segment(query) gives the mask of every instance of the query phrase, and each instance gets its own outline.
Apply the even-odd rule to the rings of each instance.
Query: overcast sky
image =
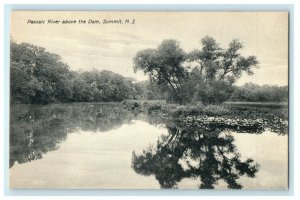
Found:
[[[148,48],[155,48],[165,39],[175,39],[179,41],[182,48],[187,52],[201,48],[200,40],[207,35],[213,37],[222,47],[226,47],[231,40],[236,38],[243,42],[245,46],[241,53],[246,56],[255,55],[260,63],[260,68],[255,70],[255,74],[251,76],[243,75],[236,84],[241,85],[247,82],[252,82],[260,85],[269,84],[288,85],[288,14],[283,12],[171,12],[74,12],[58,11],[54,12],[38,11],[33,12],[25,11],[14,11],[11,18],[11,37],[18,42],[26,42],[46,48],[46,50],[60,55],[72,70],[90,70],[94,68],[100,70],[110,70],[119,74],[139,80],[144,80],[148,78],[140,72],[136,74],[133,71],[133,58],[137,51]],[[136,20],[134,24],[78,24],[79,19],[87,20],[122,19]],[[47,19],[58,20],[77,20],[77,24],[47,24]],[[29,24],[27,20],[45,20],[46,24]]]

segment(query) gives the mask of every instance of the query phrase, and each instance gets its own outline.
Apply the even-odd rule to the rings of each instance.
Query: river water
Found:
[[[266,131],[260,134],[240,133],[230,130],[224,130],[214,138],[210,138],[199,145],[199,156],[195,147],[188,146],[194,142],[190,141],[185,145],[184,137],[177,137],[178,134],[185,135],[185,127],[176,127],[177,134],[171,142],[169,150],[165,150],[168,146],[164,144],[163,151],[158,150],[175,128],[163,122],[146,116],[140,116],[125,110],[114,104],[68,104],[66,105],[31,106],[20,105],[12,108],[10,136],[10,163],[9,178],[10,188],[93,189],[157,189],[168,186],[181,189],[199,189],[202,180],[209,180],[216,189],[224,189],[228,187],[224,173],[221,173],[223,165],[218,164],[217,171],[208,170],[199,172],[186,173],[191,166],[198,166],[194,169],[204,169],[205,163],[203,159],[209,160],[210,156],[200,151],[211,148],[215,152],[212,158],[215,162],[208,162],[213,166],[223,157],[214,150],[217,145],[224,151],[232,145],[234,146],[234,151],[229,152],[227,160],[237,155],[242,162],[249,158],[258,166],[254,178],[239,173],[236,182],[241,185],[243,189],[287,189],[288,181],[288,136]],[[237,164],[233,164],[228,169],[234,171]],[[161,165],[153,164],[158,157]],[[177,152],[185,152],[177,159]],[[171,158],[163,161],[165,154]],[[228,140],[231,144],[221,145]],[[142,160],[142,166],[139,159],[139,155]],[[206,138],[200,134],[199,138]],[[184,174],[178,178],[177,174]],[[140,155],[152,155],[145,157]],[[205,143],[205,147],[201,147]]]

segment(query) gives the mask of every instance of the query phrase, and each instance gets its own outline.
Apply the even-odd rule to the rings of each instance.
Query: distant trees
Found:
[[[235,82],[241,75],[244,71],[251,76],[253,67],[257,66],[258,62],[255,56],[244,57],[240,55],[239,50],[243,48],[242,43],[237,40],[233,40],[226,49],[222,49],[219,45],[213,38],[207,36],[201,40],[202,45],[202,49],[193,51],[187,55],[179,46],[179,42],[175,40],[165,40],[159,45],[157,49],[148,49],[140,51],[137,53],[134,59],[134,70],[140,69],[143,70],[145,74],[148,74],[151,80],[155,80],[159,86],[168,88],[172,98],[170,99],[178,103],[184,103],[191,100],[200,101],[206,104],[215,103],[219,103],[228,99],[233,91],[232,87]],[[192,68],[188,69],[187,64],[195,65]]]
[[[59,101],[60,102],[67,102],[72,94],[71,82],[72,74],[70,73],[69,66],[61,61],[61,57],[55,54],[47,52],[44,48],[25,43],[17,44],[12,41],[11,44],[11,57],[10,61],[11,69],[11,102],[34,103],[47,103]]]
[[[82,81],[83,88],[87,88],[87,92],[78,96],[85,96],[86,101],[105,101],[103,102],[112,101],[120,101],[133,98],[136,96],[136,87],[131,79],[122,76],[116,73],[109,71],[104,70],[102,71],[92,70],[94,71],[89,71],[78,73],[76,78]],[[74,82],[74,91],[78,91],[79,94],[83,90],[76,90],[76,82]],[[77,94],[74,94],[73,100],[77,102]]]
[[[44,48],[25,43],[18,44],[11,40],[10,81],[11,103],[22,103],[43,104],[55,102],[98,102],[121,101],[128,99],[132,99],[167,100],[181,104],[200,101],[205,104],[216,104],[227,100],[234,101],[287,101],[288,97],[288,87],[266,86],[260,86],[252,84],[247,84],[241,87],[234,86],[235,81],[240,77],[243,72],[253,74],[252,68],[257,66],[258,62],[254,56],[244,57],[240,55],[239,51],[243,46],[239,41],[233,40],[226,49],[222,49],[212,37],[206,37],[201,40],[203,47],[199,50],[195,50],[188,54],[183,51],[176,40],[165,40],[159,45],[157,49],[147,49],[139,51],[134,58],[134,71],[141,70],[150,77],[150,81],[136,82],[133,79],[124,77],[116,73],[106,70],[100,71],[96,70],[80,72],[70,70],[68,65],[62,62],[61,56],[48,52]]]
[[[99,71],[95,70],[87,72],[75,72],[70,70],[68,65],[61,61],[61,57],[55,54],[47,52],[44,48],[25,43],[18,44],[13,41],[11,43],[11,57],[10,61],[11,69],[11,82],[10,80],[11,100],[12,103],[24,103],[43,104],[55,102],[81,102],[104,101],[121,101],[126,99],[135,98],[138,96],[138,86],[129,78],[122,77],[121,75],[108,71]]]
[[[288,100],[288,87],[286,86],[275,86],[265,85],[261,86],[251,83],[247,83],[242,86],[238,87],[235,87],[234,91],[231,96],[230,99],[232,101],[236,101],[255,102],[287,102]]]

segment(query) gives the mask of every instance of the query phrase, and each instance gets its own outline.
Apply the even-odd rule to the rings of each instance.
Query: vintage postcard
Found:
[[[127,11],[12,11],[10,25],[10,88],[9,183],[10,189],[225,189],[288,190],[288,45],[289,12],[229,12]]]

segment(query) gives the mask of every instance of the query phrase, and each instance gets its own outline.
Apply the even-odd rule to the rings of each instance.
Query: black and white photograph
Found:
[[[9,107],[9,189],[189,189],[200,190],[204,189],[283,190],[289,189],[289,54],[289,11],[252,12],[242,11],[85,11],[19,11],[12,11],[10,16]]]

